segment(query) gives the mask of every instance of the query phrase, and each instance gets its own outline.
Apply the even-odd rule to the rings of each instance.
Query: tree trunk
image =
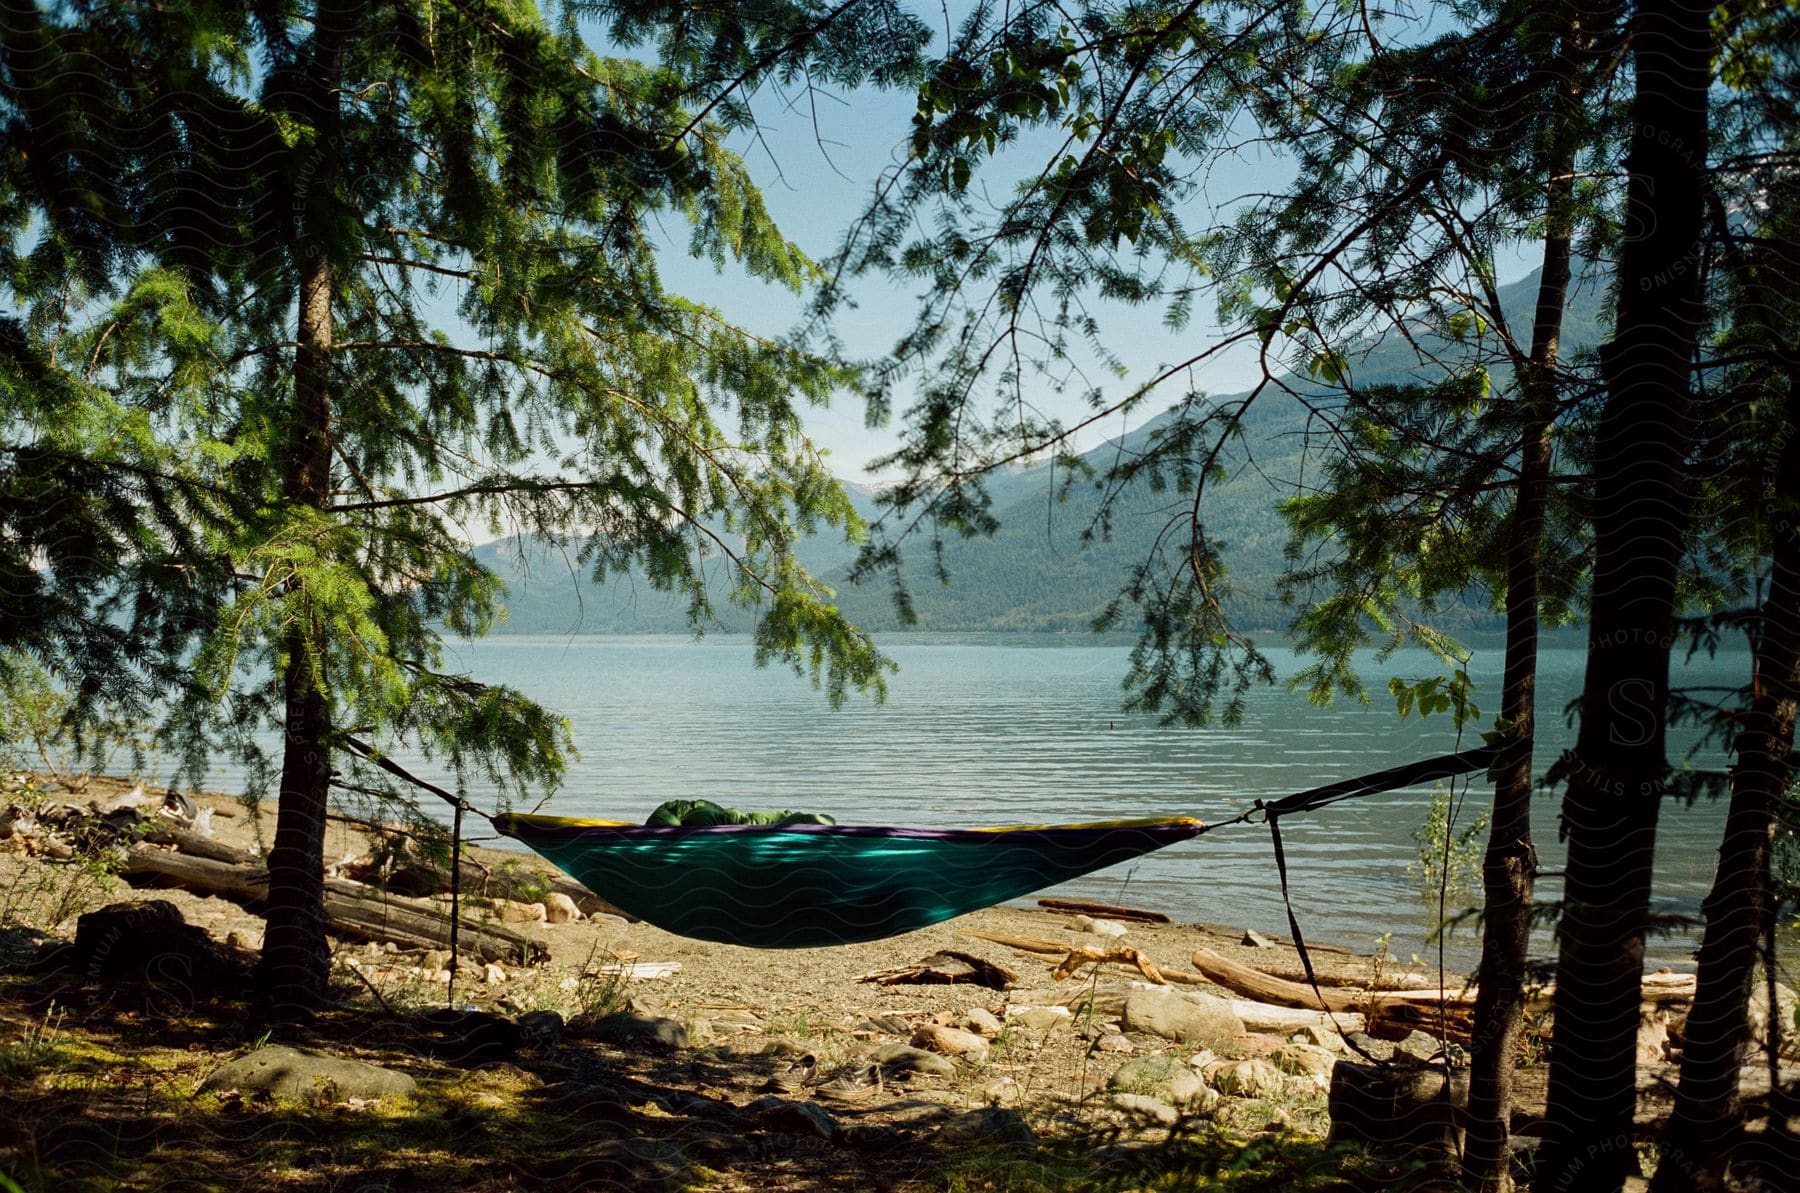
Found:
[[[1573,193],[1573,149],[1567,131],[1553,154],[1546,196],[1547,231],[1529,362],[1521,381],[1526,420],[1507,549],[1507,629],[1501,715],[1507,736],[1496,779],[1490,834],[1483,866],[1484,899],[1482,953],[1477,973],[1464,1175],[1469,1187],[1501,1193],[1511,1187],[1509,1146],[1511,1089],[1522,1022],[1536,864],[1531,832],[1535,712],[1543,528],[1550,472],[1560,335],[1570,278]],[[1570,98],[1579,103],[1579,91],[1565,86]]]
[[[331,767],[331,712],[322,669],[328,645],[323,624],[295,623],[286,636],[284,673],[285,739],[275,838],[269,857],[270,886],[264,950],[258,974],[268,1016],[279,1021],[305,1017],[324,1003],[329,979],[329,949],[325,934],[323,861]],[[313,48],[296,106],[310,119],[317,134],[305,165],[294,173],[295,203],[299,210],[297,315],[291,431],[285,495],[289,503],[322,510],[329,502],[332,449],[331,404],[331,350],[333,334],[333,267],[325,230],[336,184],[338,148],[337,87],[341,70],[342,40],[350,25],[345,15],[324,4],[318,13]]]
[[[1800,476],[1800,376],[1792,376],[1786,441],[1775,470],[1771,575],[1753,654],[1755,678],[1751,705],[1735,745],[1737,761],[1732,773],[1731,797],[1715,880],[1704,906],[1706,925],[1698,957],[1698,984],[1683,1047],[1679,1093],[1661,1148],[1655,1191],[1722,1188],[1726,1161],[1739,1126],[1741,1072],[1750,1033],[1747,1013],[1761,937],[1774,910],[1769,903],[1770,857],[1778,809],[1793,780],[1792,754],[1800,679]]]
[[[1633,21],[1632,50],[1635,72],[1625,238],[1621,256],[1615,337],[1602,351],[1601,366],[1608,393],[1596,438],[1594,575],[1588,656],[1577,745],[1557,766],[1567,783],[1561,826],[1568,845],[1545,1134],[1535,1190],[1617,1190],[1634,1170],[1635,1059],[1643,952],[1658,813],[1666,779],[1665,724],[1677,570],[1688,518],[1686,457],[1692,437],[1690,374],[1702,307],[1699,282],[1711,51],[1710,4],[1688,0],[1643,0]]]

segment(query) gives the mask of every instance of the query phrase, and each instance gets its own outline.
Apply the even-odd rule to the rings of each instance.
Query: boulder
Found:
[[[1024,1089],[1015,1078],[1007,1076],[986,1085],[980,1093],[981,1100],[990,1106],[1018,1106],[1024,1099]]]
[[[1281,1072],[1267,1060],[1259,1057],[1240,1060],[1220,1060],[1208,1065],[1203,1075],[1208,1083],[1222,1094],[1248,1098],[1278,1097],[1287,1092],[1288,1082]]]
[[[1003,1029],[1003,1023],[991,1012],[978,1006],[967,1010],[957,1024],[964,1030],[985,1037],[997,1036]]]
[[[548,918],[546,904],[538,902],[525,903],[506,899],[497,899],[494,904],[500,922],[508,924],[536,922],[546,922]]]
[[[1271,1058],[1276,1068],[1285,1073],[1310,1080],[1322,1090],[1329,1090],[1331,1082],[1331,1073],[1337,1062],[1337,1056],[1325,1048],[1303,1043],[1289,1043],[1276,1052]]]
[[[1166,1102],[1155,1097],[1136,1093],[1120,1092],[1110,1095],[1110,1105],[1131,1117],[1150,1120],[1164,1126],[1174,1126],[1180,1119],[1180,1113]]]
[[[248,985],[256,957],[248,952],[216,943],[203,928],[188,924],[177,906],[165,900],[115,903],[79,917],[72,948],[55,958],[64,968],[76,970],[90,982],[144,982],[181,989],[197,994],[235,993]]]
[[[1406,1154],[1425,1159],[1459,1154],[1469,1091],[1468,1074],[1453,1073],[1447,1083],[1442,1070],[1342,1062],[1334,1067],[1329,1098],[1331,1143],[1353,1142],[1382,1152]]]
[[[431,1052],[436,1058],[457,1064],[475,1064],[507,1059],[517,1051],[524,1039],[524,1030],[521,1024],[499,1014],[474,1009],[436,1008],[421,1015],[417,1023],[434,1037]]]
[[[1435,1037],[1415,1029],[1394,1046],[1395,1055],[1408,1057],[1423,1062],[1428,1062],[1440,1057],[1444,1047],[1443,1043]]]
[[[674,1049],[687,1049],[691,1043],[687,1030],[675,1020],[632,1012],[620,1012],[595,1019],[586,1031],[595,1038],[617,1044],[645,1044]]]
[[[1127,1032],[1141,1032],[1180,1042],[1219,1048],[1245,1033],[1242,1021],[1223,999],[1203,994],[1184,994],[1158,989],[1133,990],[1124,1002],[1123,1027]]]
[[[1286,1046],[1286,1042],[1279,1037],[1264,1033],[1251,1032],[1238,1037],[1221,1050],[1228,1055],[1239,1057],[1260,1056],[1272,1056]]]
[[[1300,1029],[1291,1038],[1291,1043],[1306,1044],[1322,1048],[1334,1053],[1342,1053],[1347,1050],[1344,1040],[1338,1033],[1320,1025],[1309,1025]]]
[[[940,1129],[939,1137],[947,1142],[962,1145],[976,1144],[994,1146],[1027,1146],[1036,1144],[1037,1137],[1035,1132],[1017,1111],[995,1107],[987,1107],[951,1117]]]
[[[912,1072],[932,1076],[954,1077],[957,1072],[956,1064],[946,1057],[923,1049],[901,1044],[889,1044],[875,1051],[872,1058],[885,1068],[900,1072]]]
[[[1046,1031],[1070,1025],[1074,1022],[1074,1014],[1069,1008],[1061,1006],[1025,1006],[1013,1005],[1006,1008],[1006,1023],[1034,1030]]]
[[[275,1098],[314,1104],[333,1104],[351,1098],[370,1099],[413,1094],[417,1085],[407,1074],[359,1061],[311,1053],[280,1045],[268,1045],[221,1066],[202,1083],[198,1092],[221,1092],[230,1090],[266,1092]]]
[[[815,1103],[795,1101],[767,1095],[749,1104],[746,1109],[761,1120],[762,1124],[771,1130],[806,1137],[811,1137],[830,1141],[841,1131],[839,1125],[829,1113]]]
[[[948,1056],[966,1056],[979,1062],[987,1057],[990,1046],[986,1039],[971,1032],[936,1024],[924,1024],[915,1030],[911,1039],[912,1046]]]
[[[575,902],[569,895],[559,892],[551,892],[543,901],[547,923],[560,924],[578,921],[585,918]]]
[[[1128,1061],[1117,1070],[1109,1080],[1109,1088],[1118,1092],[1146,1095],[1173,1105],[1185,1104],[1199,1097],[1206,1086],[1199,1075],[1174,1058],[1162,1055],[1152,1055]]]

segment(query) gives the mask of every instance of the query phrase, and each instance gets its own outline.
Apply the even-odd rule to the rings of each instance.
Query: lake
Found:
[[[1363,669],[1377,703],[1319,708],[1282,689],[1254,691],[1242,725],[1194,730],[1120,712],[1127,648],[1078,636],[887,636],[882,646],[901,665],[884,706],[856,700],[834,713],[809,683],[783,670],[753,668],[749,643],[734,637],[503,637],[453,646],[457,663],[484,680],[511,684],[569,717],[581,756],[546,812],[638,820],[664,799],[697,796],[748,809],[778,808],[828,812],[844,823],[961,826],[1190,814],[1210,822],[1229,819],[1251,803],[1458,748],[1448,719],[1398,721],[1384,687],[1388,676],[1436,674],[1429,655],[1410,650]],[[1385,933],[1396,957],[1436,954],[1426,943],[1427,911],[1409,867],[1419,852],[1411,838],[1430,802],[1430,785],[1346,802],[1282,822],[1295,908],[1308,939],[1367,948]],[[1267,828],[1233,826],[1060,888],[1059,895],[1161,909],[1179,918],[1287,934]],[[1657,910],[1695,915],[1711,879],[1723,806],[1668,807],[1659,841]],[[1581,686],[1584,640],[1571,636],[1549,642],[1541,660],[1538,771],[1574,740],[1561,712]],[[1747,673],[1747,654],[1698,660],[1677,672],[1677,683],[1738,684]],[[1535,817],[1541,864],[1551,872],[1563,862],[1555,836],[1556,796],[1539,799]],[[1501,655],[1497,642],[1471,663],[1488,721],[1497,707]],[[1651,941],[1655,960],[1680,967],[1690,962],[1691,940]],[[1466,928],[1450,947],[1451,964],[1472,964],[1476,937]],[[1464,822],[1482,812],[1492,788],[1477,784],[1463,809]],[[1290,651],[1273,650],[1283,676],[1298,668]],[[1546,876],[1539,897],[1557,898],[1557,881]]]

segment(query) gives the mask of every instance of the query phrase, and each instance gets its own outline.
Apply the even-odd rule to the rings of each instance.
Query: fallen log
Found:
[[[1049,898],[1041,898],[1036,901],[1039,907],[1060,914],[1081,914],[1156,924],[1172,924],[1171,917],[1163,913],[1090,902]]]
[[[1413,1030],[1421,1030],[1440,1038],[1467,1042],[1473,1026],[1473,1001],[1465,992],[1444,990],[1360,992],[1322,987],[1315,991],[1311,986],[1287,981],[1229,960],[1207,949],[1198,949],[1192,958],[1197,970],[1218,985],[1264,1003],[1308,1009],[1321,1009],[1336,1012],[1359,1012],[1366,1016],[1365,1031],[1380,1038],[1403,1038]]]
[[[343,879],[325,880],[324,912],[327,929],[340,935],[431,949],[449,948],[451,917],[437,906],[404,899]],[[259,907],[268,900],[268,872],[262,865],[240,865],[138,845],[131,850],[121,873],[128,879],[151,884],[172,885],[203,894],[220,896]],[[490,924],[463,922],[458,929],[459,952],[482,962],[536,963],[548,954],[540,943]]]
[[[1362,991],[1322,986],[1316,992],[1310,985],[1290,981],[1230,960],[1203,947],[1193,954],[1193,963],[1199,972],[1218,985],[1263,1002],[1293,1007],[1339,1011],[1363,1011],[1376,1004],[1435,1005],[1442,1001],[1457,1004],[1471,1002],[1471,995],[1461,990]]]
[[[860,976],[858,982],[885,985],[908,984],[975,984],[1002,991],[1017,983],[1018,975],[1000,966],[966,953],[945,950],[936,953],[918,963],[885,969]]]
[[[1072,948],[1069,944],[1039,938],[1017,937],[970,929],[964,931],[963,935],[997,944],[1020,951],[1045,955],[1064,955]]]
[[[169,828],[148,831],[142,839],[149,843],[173,846],[183,854],[235,865],[248,865],[256,863],[258,859],[256,855],[204,836],[184,830]]]

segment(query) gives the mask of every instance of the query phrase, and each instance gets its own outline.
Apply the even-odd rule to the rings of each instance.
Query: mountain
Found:
[[[938,582],[930,543],[917,541],[904,552],[903,575],[920,631],[1085,632],[1188,502],[1171,487],[1158,493],[1140,483],[1115,505],[1109,527],[1097,524],[1102,495],[1093,483],[1069,478],[1046,463],[1012,469],[989,480],[988,490],[1000,528],[992,537],[944,540],[941,558],[949,585]],[[1272,599],[1288,536],[1276,505],[1304,475],[1307,409],[1294,397],[1273,388],[1253,405],[1244,420],[1245,439],[1254,463],[1207,487],[1204,519],[1210,539],[1221,545],[1230,571],[1227,600],[1235,619],[1248,630],[1284,627],[1290,613]],[[477,548],[477,555],[508,582],[510,617],[502,631],[518,633],[690,633],[682,603],[633,574],[596,586],[554,545],[506,539]],[[873,631],[899,630],[890,576],[850,585],[845,576],[857,546],[828,535],[803,542],[798,551],[807,568],[838,590],[840,605],[855,622]],[[1411,348],[1396,337],[1351,354],[1350,367],[1360,385],[1376,385],[1423,379]],[[1565,358],[1597,343],[1604,334],[1604,287],[1591,281],[1574,289],[1563,338]],[[1101,472],[1122,452],[1136,451],[1166,422],[1166,415],[1085,454],[1083,459]],[[1500,289],[1502,305],[1513,327],[1529,327],[1537,286],[1536,273]],[[854,505],[866,520],[880,516],[876,489],[847,483]],[[716,600],[725,632],[746,632],[753,618]],[[714,560],[717,592],[724,592],[724,565]],[[1317,387],[1289,376],[1287,382],[1303,392]],[[1478,625],[1486,615],[1477,608],[1470,619]]]

